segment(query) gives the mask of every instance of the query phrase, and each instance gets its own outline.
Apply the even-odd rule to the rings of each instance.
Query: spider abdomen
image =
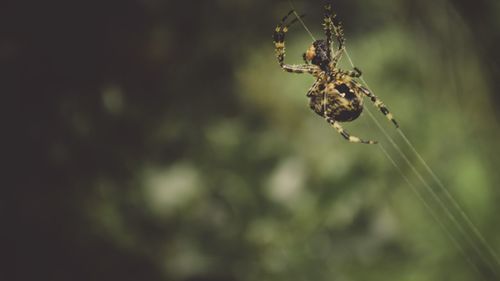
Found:
[[[363,107],[362,102],[363,104],[362,94],[361,90],[353,82],[335,81],[336,82],[327,83],[325,87],[321,87],[323,90],[313,93],[310,97],[310,107],[319,115],[323,117],[329,117],[340,122],[346,122],[354,120],[361,115]]]

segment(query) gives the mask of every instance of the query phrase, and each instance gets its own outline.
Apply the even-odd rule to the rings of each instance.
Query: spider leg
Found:
[[[330,60],[332,60],[331,51],[332,41],[332,37],[334,34],[338,42],[338,46],[337,50],[341,50],[344,46],[345,40],[342,27],[340,22],[334,23],[336,16],[332,10],[331,4],[331,0],[327,0],[325,6],[325,10],[323,26],[325,32],[327,45],[329,47],[327,51],[327,55]],[[341,53],[336,51],[334,58],[336,63],[340,57]]]
[[[343,53],[343,50],[336,50],[330,63],[330,69],[334,69],[335,68]]]
[[[320,91],[321,80],[319,79],[317,79],[310,88],[307,93],[306,96],[309,97],[313,96],[315,93],[319,93]]]
[[[313,96],[314,94],[314,93],[318,92],[318,86],[320,82],[319,78],[318,80],[314,81],[314,85],[313,83],[310,89],[309,87],[309,91],[308,89],[306,96],[309,97]]]
[[[331,61],[331,56],[332,36],[332,32],[334,28],[333,22],[332,20],[333,16],[331,8],[331,4],[328,2],[325,6],[325,10],[323,26],[325,33],[327,45],[328,47],[327,52],[327,56]]]
[[[280,65],[283,70],[291,73],[295,73],[299,74],[306,73],[313,74],[316,72],[317,68],[317,66],[304,64],[280,64]]]
[[[390,121],[397,127],[395,128],[399,128],[399,125],[387,108],[383,102],[376,96],[367,89],[359,85],[358,85],[365,95],[369,97],[372,102],[387,118]]]
[[[349,76],[354,78],[358,78],[361,77],[362,73],[361,70],[360,70],[356,67],[354,67],[352,71],[342,71],[342,73]]]
[[[274,41],[275,49],[276,56],[279,64],[282,69],[288,72],[297,73],[308,73],[312,74],[316,71],[318,67],[313,65],[305,64],[295,64],[297,65],[289,64],[285,64],[284,60],[285,56],[285,36],[289,29],[291,25],[298,21],[298,17],[290,22],[287,26],[285,23],[287,19],[295,10],[291,10],[287,15],[285,15],[275,29],[273,37]]]
[[[343,128],[340,124],[340,123],[329,117],[326,117],[327,122],[331,124],[332,127],[336,129],[338,133],[339,133],[348,141],[354,143],[373,144],[377,144],[377,141],[368,140],[364,140],[357,137],[351,135],[343,129]]]

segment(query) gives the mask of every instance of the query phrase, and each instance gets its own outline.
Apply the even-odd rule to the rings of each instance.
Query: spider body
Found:
[[[288,28],[301,17],[297,18],[285,25],[286,20],[294,11],[290,11],[281,21],[276,28],[274,34],[274,41],[276,54],[280,67],[287,72],[298,73],[310,73],[316,80],[307,93],[310,100],[309,104],[311,109],[327,121],[346,139],[351,142],[373,144],[377,141],[367,141],[351,135],[345,131],[339,123],[352,121],[359,117],[363,109],[363,97],[367,96],[384,115],[398,128],[398,124],[382,101],[354,79],[361,76],[361,71],[356,68],[347,72],[337,68],[337,64],[344,50],[344,39],[342,27],[339,23],[334,24],[335,15],[333,13],[329,2],[325,7],[325,13],[323,24],[326,40],[315,40],[303,55],[305,64],[293,65],[284,63],[285,51],[285,35],[288,31]],[[338,43],[338,48],[334,51],[331,46],[334,35]]]
[[[325,117],[341,122],[345,122],[352,121],[359,117],[363,109],[363,94],[358,86],[348,79],[337,79],[331,82],[325,82],[319,85],[319,88],[326,88],[318,92],[313,92],[309,94],[310,104],[309,102],[310,108],[320,116]]]

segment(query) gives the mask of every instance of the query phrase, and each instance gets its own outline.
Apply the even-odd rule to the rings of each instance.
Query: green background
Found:
[[[428,194],[423,196],[461,246],[457,248],[410,188],[426,191],[423,185],[365,112],[357,121],[343,124],[352,135],[378,140],[388,149],[411,184],[406,182],[377,146],[350,144],[309,109],[305,93],[314,80],[310,76],[284,73],[276,62],[271,36],[278,21],[291,9],[287,1],[214,0],[204,1],[117,0],[111,1],[6,1],[0,11],[0,86],[5,124],[3,132],[5,172],[1,208],[3,219],[2,231],[6,269],[0,271],[1,280],[174,280],[183,281],[316,280],[498,280],[489,263],[496,262],[472,234],[478,253]],[[499,196],[499,96],[500,2],[491,0],[464,1],[336,0],[333,7],[344,25],[348,51],[372,89],[388,106],[413,144],[447,187],[494,250],[500,253]],[[301,56],[312,40],[298,23],[287,33],[287,63],[301,63]],[[322,1],[294,1],[316,38],[321,38]],[[434,183],[388,121],[366,99],[366,105],[430,183]],[[351,68],[344,57],[342,68]]]

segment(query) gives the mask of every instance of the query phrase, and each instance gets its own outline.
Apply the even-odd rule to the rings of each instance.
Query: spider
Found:
[[[355,67],[351,70],[347,71],[337,68],[337,64],[343,54],[345,40],[341,23],[333,23],[336,16],[332,11],[331,4],[327,3],[324,8],[325,12],[323,22],[326,39],[315,40],[303,55],[304,64],[285,64],[284,60],[285,54],[285,36],[290,26],[299,20],[303,15],[297,17],[288,24],[285,23],[294,10],[285,15],[275,29],[273,37],[277,59],[280,66],[284,71],[295,73],[310,73],[316,80],[305,95],[310,99],[309,105],[311,109],[323,118],[347,140],[353,143],[376,144],[378,141],[365,140],[351,135],[342,128],[340,122],[352,121],[359,117],[363,109],[363,96],[366,95],[383,114],[399,128],[398,124],[382,101],[353,78],[361,77],[361,71]],[[338,48],[334,51],[332,46],[333,34],[338,44]]]

